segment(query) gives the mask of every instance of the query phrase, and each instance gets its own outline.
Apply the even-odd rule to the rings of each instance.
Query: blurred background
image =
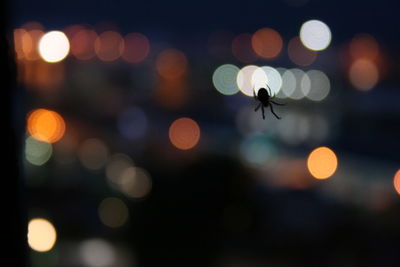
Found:
[[[88,1],[8,0],[6,33],[15,55],[17,85],[11,91],[11,122],[21,143],[19,157],[19,184],[12,184],[22,197],[21,213],[25,219],[19,247],[26,250],[26,265],[36,267],[135,267],[192,266],[233,267],[285,266],[397,266],[400,232],[400,103],[400,28],[397,1],[324,1],[320,0],[232,1],[132,1],[114,0]],[[286,105],[273,107],[281,119],[276,119],[267,107],[265,120],[254,110],[258,103],[252,93],[268,84],[275,100]]]

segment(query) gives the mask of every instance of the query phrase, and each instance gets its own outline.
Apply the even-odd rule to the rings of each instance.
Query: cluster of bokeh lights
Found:
[[[213,84],[217,91],[224,95],[233,95],[240,91],[247,96],[253,97],[260,88],[268,88],[271,94],[280,98],[290,98],[295,100],[299,100],[305,98],[315,101],[322,101],[327,97],[331,88],[329,77],[322,71],[318,70],[310,70],[306,72],[300,69],[294,68],[295,69],[276,68],[269,66],[265,66],[247,65],[240,69],[236,66],[231,64],[225,64],[220,66],[214,71],[212,79]]]

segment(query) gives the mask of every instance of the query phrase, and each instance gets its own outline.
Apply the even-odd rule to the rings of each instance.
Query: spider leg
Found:
[[[261,103],[259,103],[259,105],[255,108],[255,112],[261,107]]]
[[[281,119],[274,111],[272,105],[269,105],[272,113],[273,113],[273,114],[277,119]]]
[[[271,100],[270,101],[270,102],[276,105],[282,106],[286,105],[284,104],[275,102]]]
[[[253,94],[255,99],[257,99],[256,93],[254,87],[253,88]]]
[[[272,91],[270,87],[269,87],[267,83],[266,85],[268,89],[269,94],[272,98]]]
[[[262,114],[264,120],[265,118],[265,114],[264,105],[261,105],[262,110]]]

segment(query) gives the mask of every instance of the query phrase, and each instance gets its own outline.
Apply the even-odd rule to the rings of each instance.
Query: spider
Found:
[[[272,96],[270,87],[267,84],[268,90],[265,88],[260,88],[257,93],[257,96],[255,91],[253,88],[254,98],[259,101],[260,101],[259,105],[255,108],[255,113],[261,106],[263,119],[265,119],[264,107],[270,107],[271,111],[273,114],[277,119],[282,119],[274,112],[272,104],[282,106],[285,104],[277,103],[270,99],[274,97],[275,96]]]

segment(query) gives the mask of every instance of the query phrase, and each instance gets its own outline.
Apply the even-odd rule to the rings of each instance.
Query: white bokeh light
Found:
[[[239,90],[239,89],[236,82],[237,75],[239,71],[239,68],[234,65],[230,64],[220,65],[214,72],[212,78],[214,87],[216,88],[219,93],[226,95],[231,95],[236,94]]]
[[[68,55],[70,48],[70,44],[67,37],[63,32],[59,31],[50,31],[42,36],[39,42],[39,53],[42,59],[47,62],[53,63],[58,62],[64,59]]]
[[[309,20],[302,25],[300,31],[300,38],[304,46],[311,50],[318,51],[326,49],[329,45],[331,41],[331,32],[329,28],[326,24],[321,21],[317,20]]]
[[[259,84],[263,78],[263,76],[262,72],[257,71],[256,76],[253,75],[256,71],[260,69],[258,66],[252,65],[248,65],[244,67],[238,72],[238,73],[236,81],[239,88],[242,93],[248,96],[253,97],[256,84]]]

